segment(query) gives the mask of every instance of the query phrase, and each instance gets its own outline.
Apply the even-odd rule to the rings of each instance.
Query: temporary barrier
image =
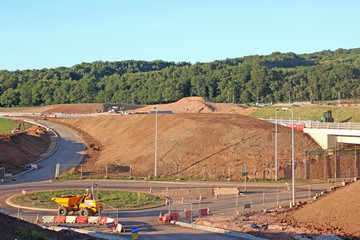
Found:
[[[54,223],[54,216],[43,216],[42,218],[44,223]]]
[[[90,216],[92,217],[88,217],[88,223],[91,224],[97,224],[99,221],[99,217],[98,217]]]
[[[62,216],[58,217],[60,216],[55,216],[54,218],[54,222],[57,223],[66,223],[66,216]]]
[[[77,216],[66,216],[66,223],[76,223],[76,220]]]
[[[88,223],[88,216],[77,216],[76,221],[77,223],[81,223],[84,224]]]
[[[108,219],[106,218],[108,217],[99,217],[99,224],[106,224]]]
[[[177,212],[173,213],[170,213],[170,218],[171,220],[175,220],[179,219],[179,213]]]
[[[120,233],[121,232],[125,232],[125,227],[124,229],[123,225],[118,223],[116,227],[116,231]]]

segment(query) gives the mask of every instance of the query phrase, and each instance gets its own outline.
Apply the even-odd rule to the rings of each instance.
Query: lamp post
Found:
[[[155,162],[154,177],[157,177],[157,130],[158,126],[157,117],[157,110],[156,106],[154,107],[156,115],[155,131]]]
[[[277,112],[279,109],[280,108],[276,108],[275,111],[275,179],[277,182],[278,178],[278,167],[277,164],[278,166],[277,162],[278,164],[277,155]]]
[[[293,197],[292,206],[296,205],[295,204],[295,178],[294,161],[294,129],[293,114],[293,110],[288,108],[282,108],[284,111],[289,110],[291,111],[292,115],[292,125],[291,123],[292,129],[292,199]]]

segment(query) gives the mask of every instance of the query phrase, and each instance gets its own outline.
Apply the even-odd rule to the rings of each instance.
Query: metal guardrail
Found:
[[[321,122],[315,121],[317,122],[311,121],[307,121],[305,125],[307,127],[305,128],[316,129],[325,129],[344,130],[360,130],[360,123],[346,122]]]
[[[294,119],[293,123],[303,125],[307,128],[312,129],[324,129],[343,130],[360,130],[360,123],[348,122],[323,122],[317,121],[305,120],[298,118],[300,119]],[[292,123],[291,119],[277,118],[277,123],[281,125],[285,125],[292,124]],[[261,119],[272,123],[276,123],[276,120],[271,118],[269,119]]]

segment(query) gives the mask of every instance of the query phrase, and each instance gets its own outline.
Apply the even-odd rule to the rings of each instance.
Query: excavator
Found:
[[[64,195],[60,197],[54,197],[50,199],[59,204],[58,213],[61,216],[67,216],[70,212],[74,213],[78,211],[80,216],[88,216],[95,215],[93,216],[99,215],[103,208],[103,205],[100,194],[99,187],[96,183],[93,183],[89,197],[89,198],[84,195],[75,196],[71,195]]]

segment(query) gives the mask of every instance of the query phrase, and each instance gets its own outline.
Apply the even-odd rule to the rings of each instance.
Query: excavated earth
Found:
[[[250,170],[260,166],[265,167],[271,165],[274,160],[274,125],[264,121],[247,117],[252,110],[237,105],[212,103],[202,98],[186,98],[171,104],[157,105],[158,111],[171,111],[178,114],[158,114],[158,150],[159,170],[160,174],[167,175],[174,174],[171,166],[180,165],[182,170],[181,176],[198,176],[205,166],[207,170],[207,177],[215,177],[216,173],[210,169],[233,169],[240,168],[242,172],[245,162]],[[247,221],[257,224],[268,223],[271,229],[257,231],[258,236],[274,239],[295,239],[295,236],[288,233],[298,233],[311,239],[315,239],[316,235],[333,234],[349,239],[360,239],[358,215],[360,211],[359,200],[359,182],[355,182],[330,193],[311,203],[298,207],[294,211],[266,214],[256,214],[225,219],[217,218],[199,221],[198,224],[220,227],[237,231],[247,231],[243,224]],[[84,168],[93,173],[106,164],[111,164],[125,166],[153,166],[154,150],[155,114],[133,114],[125,115],[103,113],[99,117],[72,119],[56,119],[57,122],[64,124],[78,132],[83,138],[88,148],[84,162]],[[291,154],[291,129],[279,127],[278,143],[280,166],[288,165]],[[299,163],[304,159],[304,150],[312,150],[319,149],[318,145],[307,135],[299,131],[295,131],[295,159]],[[56,105],[56,111],[48,107],[45,111],[52,112],[76,113],[77,106]],[[141,108],[128,106],[127,112],[144,112],[153,111],[153,106]],[[83,105],[86,111],[92,111],[99,106],[92,106],[92,110]],[[234,174],[234,178],[241,177]],[[6,144],[2,141],[0,146]]]

